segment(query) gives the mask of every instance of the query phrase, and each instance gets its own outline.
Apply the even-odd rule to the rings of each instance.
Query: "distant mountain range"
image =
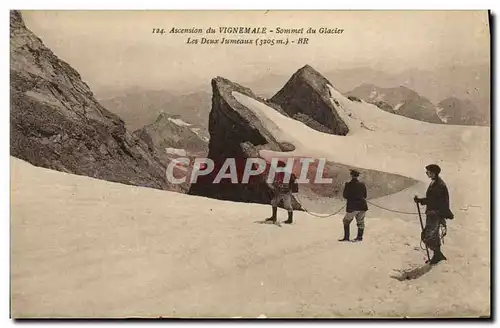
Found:
[[[348,96],[357,98],[376,105],[380,108],[389,112],[411,118],[431,123],[444,123],[437,114],[436,106],[429,101],[428,99],[421,96],[416,92],[406,87],[402,86],[394,88],[381,88],[371,84],[364,84],[347,93]]]
[[[446,121],[450,124],[483,125],[490,125],[490,77],[488,64],[464,67],[443,67],[435,71],[427,71],[415,69],[393,74],[369,68],[340,69],[327,72],[324,76],[341,92],[351,95],[358,95],[365,101],[376,102],[380,108],[405,116],[430,122],[439,123]],[[196,89],[191,93],[179,95],[165,90],[149,90],[136,87],[107,93],[98,98],[102,105],[120,116],[130,130],[135,130],[155,121],[161,111],[174,115],[179,115],[186,121],[198,126],[207,132],[208,126],[208,114],[212,105],[210,92]],[[285,85],[290,77],[283,74],[271,73],[261,78],[248,81],[239,81],[253,90],[255,94],[265,98],[271,98]],[[364,93],[366,88],[375,88],[379,95],[384,94],[387,100],[374,100]],[[459,105],[447,106],[443,115],[439,114],[438,104],[449,98],[454,99],[454,103]],[[420,108],[422,105],[423,111],[417,114],[414,108]],[[460,108],[459,112],[453,113],[455,108]],[[398,105],[403,107],[395,109]]]
[[[150,90],[138,88],[123,89],[120,94],[110,98],[99,99],[100,103],[111,111],[119,115],[124,121],[128,129],[133,130],[139,129],[146,125],[153,123],[162,112],[172,115],[179,115],[184,120],[205,130],[208,125],[208,113],[211,107],[211,93],[200,91],[182,95],[176,95],[171,93],[167,90]]]
[[[327,71],[324,75],[336,89],[346,94],[363,85],[373,85],[379,88],[389,89],[403,87],[416,93],[423,98],[435,105],[448,98],[460,99],[464,106],[471,109],[467,111],[474,119],[452,119],[447,123],[473,125],[490,125],[490,65],[476,65],[474,66],[444,66],[432,71],[413,69],[394,74],[390,74],[386,72],[365,67]],[[250,81],[243,81],[248,86],[257,94],[264,97],[271,97],[284,86],[288,79],[288,75],[270,74],[259,79]],[[463,117],[463,113],[457,113],[456,116]],[[449,112],[448,115],[455,115]]]
[[[384,88],[403,86],[413,90],[436,104],[445,98],[452,97],[471,100],[478,107],[489,107],[490,89],[490,65],[476,65],[474,66],[444,66],[433,71],[414,69],[410,69],[393,74],[365,67],[345,69],[339,69],[327,71],[323,74],[333,85],[337,89],[343,93],[348,92],[363,84],[372,84]],[[250,81],[240,81],[253,89],[255,93],[265,97],[270,97],[275,94],[277,90],[281,89],[290,77],[286,74],[270,74]]]

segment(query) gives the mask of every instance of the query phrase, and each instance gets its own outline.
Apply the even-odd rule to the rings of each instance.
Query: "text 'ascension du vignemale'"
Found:
[[[193,27],[186,28],[182,27],[160,28],[152,28],[152,34],[160,36],[163,35],[186,35],[188,36],[183,43],[194,45],[200,44],[209,45],[225,45],[229,44],[244,45],[255,45],[259,46],[268,45],[306,45],[311,43],[311,36],[318,35],[341,35],[346,31],[338,27],[327,27],[323,26],[317,27],[277,27],[273,28],[258,26],[259,27],[237,26],[222,26],[214,27],[210,26],[205,28]]]

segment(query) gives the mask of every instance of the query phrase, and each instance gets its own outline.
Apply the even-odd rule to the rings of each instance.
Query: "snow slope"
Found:
[[[404,175],[423,181],[407,190],[372,201],[389,208],[414,211],[413,195],[425,192],[427,181],[422,168],[430,162],[438,162],[443,168],[443,176],[450,189],[455,220],[449,222],[444,251],[449,260],[427,271],[428,266],[422,266],[426,254],[419,248],[420,228],[416,214],[407,216],[370,207],[366,222],[366,239],[361,243],[337,243],[342,233],[342,213],[329,218],[315,218],[304,212],[295,212],[295,225],[279,227],[254,223],[270,215],[270,206],[222,201],[170,192],[124,185],[38,168],[15,158],[11,159],[11,282],[12,316],[17,317],[171,317],[298,317],[477,316],[490,314],[490,261],[489,128],[429,124],[390,114],[368,104],[351,102],[331,88],[332,97],[341,107],[340,113],[351,130],[347,136],[334,136],[317,132],[261,103],[235,92],[234,96],[258,116],[279,141],[289,141],[298,148],[291,155],[323,157],[335,162]],[[392,278],[401,270],[419,266],[423,275],[415,280],[400,281]],[[343,204],[333,200],[326,204],[329,214]],[[262,151],[263,156],[283,155]],[[279,219],[284,220],[286,215],[280,208]]]
[[[236,92],[232,92],[236,99],[255,113],[280,142],[288,142],[294,144],[297,149],[287,154],[291,156],[305,156],[324,157],[334,162],[402,175],[427,182],[424,166],[431,163],[439,164],[446,175],[461,176],[460,172],[467,172],[467,177],[472,179],[484,173],[482,168],[489,167],[489,128],[481,127],[469,127],[426,123],[386,112],[371,104],[351,101],[330,86],[332,100],[340,104],[339,114],[348,126],[350,131],[347,136],[336,136],[319,132],[294,119],[284,116],[272,108],[256,100]],[[279,152],[261,151],[262,156],[279,156]]]
[[[269,215],[269,206],[228,202],[164,191],[130,186],[38,168],[12,157],[11,164],[11,285],[12,317],[21,317],[265,317],[468,316],[488,315],[490,311],[489,296],[489,254],[484,252],[488,235],[462,233],[451,227],[444,251],[450,261],[436,266],[416,280],[401,281],[391,278],[401,270],[423,262],[424,254],[419,248],[419,233],[416,224],[393,217],[367,220],[366,239],[361,243],[339,243],[335,240],[341,235],[341,214],[327,219],[313,218],[302,212],[296,212],[296,224],[289,226],[258,225],[253,222]],[[481,221],[477,212],[464,212],[457,220]],[[280,210],[279,219],[285,219],[286,213]]]

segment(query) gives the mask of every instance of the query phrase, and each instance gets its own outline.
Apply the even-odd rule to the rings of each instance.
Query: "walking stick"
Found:
[[[422,220],[420,208],[418,203],[416,203],[417,208],[420,222],[422,231],[423,233],[424,229],[423,220]],[[430,257],[428,248],[424,241],[426,251],[428,259],[429,263],[430,261]]]

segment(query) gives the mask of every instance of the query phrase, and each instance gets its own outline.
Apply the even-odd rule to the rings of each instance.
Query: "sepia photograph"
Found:
[[[492,129],[491,78],[491,11],[479,10],[10,10],[10,318],[15,319],[258,319],[342,319],[491,318],[492,283],[491,164]]]

